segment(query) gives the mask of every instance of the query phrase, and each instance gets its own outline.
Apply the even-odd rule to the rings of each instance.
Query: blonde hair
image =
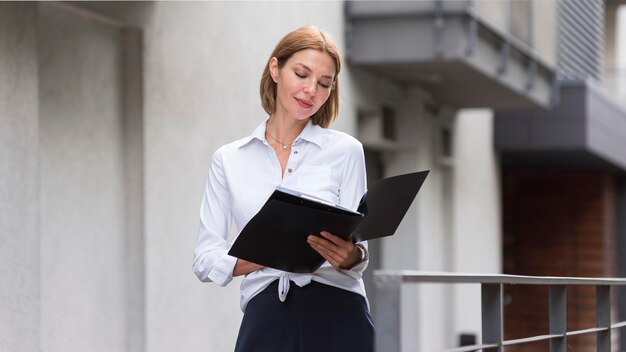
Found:
[[[316,113],[310,117],[313,124],[326,128],[336,119],[339,111],[339,86],[338,77],[341,67],[341,54],[338,47],[329,34],[313,26],[303,26],[289,33],[281,39],[270,56],[263,72],[260,84],[260,95],[263,108],[270,115],[276,111],[276,102],[277,86],[270,74],[269,64],[272,57],[276,57],[278,61],[278,68],[281,69],[291,56],[299,51],[307,49],[312,49],[329,54],[335,64],[336,71],[334,76],[332,89],[329,97]]]

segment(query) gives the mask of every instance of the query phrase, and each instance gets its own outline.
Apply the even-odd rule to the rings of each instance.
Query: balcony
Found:
[[[346,3],[346,32],[347,54],[350,63],[390,79],[399,84],[417,84],[429,90],[436,99],[445,104],[458,108],[481,107],[500,109],[550,107],[555,101],[556,70],[540,58],[533,49],[512,35],[496,28],[483,19],[467,1],[448,1],[436,0],[407,2],[399,1],[371,2],[351,1]]]
[[[601,86],[592,81],[580,82],[573,81],[561,83],[561,103],[552,110],[535,109],[506,112],[497,112],[494,127],[494,141],[496,149],[501,153],[503,165],[520,166],[582,167],[594,169],[626,170],[626,111],[621,103]]]

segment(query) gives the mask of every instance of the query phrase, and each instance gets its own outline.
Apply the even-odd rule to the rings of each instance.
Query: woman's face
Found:
[[[277,59],[273,57],[270,61],[270,70],[273,80],[277,83],[276,108],[276,114],[301,120],[307,119],[316,113],[329,97],[332,89],[336,69],[333,58],[327,53],[312,49],[306,49],[297,52],[292,55],[282,68],[279,68]]]

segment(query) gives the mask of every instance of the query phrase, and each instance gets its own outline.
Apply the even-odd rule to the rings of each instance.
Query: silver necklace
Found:
[[[269,132],[269,131],[266,130],[267,135],[276,142],[278,142],[283,149],[284,150],[286,150],[289,146],[291,144],[286,144],[282,142],[276,138],[272,136]]]

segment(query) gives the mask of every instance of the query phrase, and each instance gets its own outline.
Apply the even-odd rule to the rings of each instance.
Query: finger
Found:
[[[320,255],[334,267],[337,268],[340,266],[340,263],[331,255],[326,251],[323,249],[317,248],[313,246],[313,249],[317,251]]]
[[[337,246],[337,245],[330,241],[324,238],[318,237],[320,236],[315,236],[311,235],[310,237],[309,235],[308,241],[309,243],[313,243],[320,247],[326,248],[329,251],[336,252]]]
[[[327,231],[321,231],[320,235],[324,238],[339,246],[344,246],[346,241],[342,238],[331,233]]]
[[[320,255],[330,263],[335,269],[339,270],[345,268],[346,264],[350,259],[351,252],[347,250],[343,250],[335,245],[331,244],[331,247],[327,248],[314,243],[310,240],[309,242],[313,249],[317,251]],[[327,241],[316,236],[312,236],[311,240],[316,240],[320,243],[330,243]],[[333,248],[332,250],[328,248]],[[354,248],[351,249],[354,250]]]
[[[337,269],[339,269],[341,266],[340,262],[339,262],[332,257],[331,256],[323,255],[321,254],[324,259],[332,266]]]
[[[348,243],[343,246],[339,246],[332,242],[316,236],[310,236],[310,243],[315,243],[321,251],[322,247],[327,254],[333,258],[337,263],[341,264],[345,263],[349,258],[351,254],[354,249],[354,244]]]
[[[320,238],[312,238],[309,242],[309,243],[314,249],[322,254],[336,258],[337,254],[335,250],[334,249],[336,246],[330,242]]]
[[[337,244],[343,244],[348,243],[348,244],[352,243],[352,235],[351,235],[344,239],[343,237],[334,234],[334,233],[326,231],[321,231],[320,234],[330,241]]]
[[[332,266],[339,265],[342,261],[342,259],[340,255],[339,255],[334,251],[318,243],[313,242],[309,242],[309,243],[313,249],[317,251],[325,259],[330,262]]]
[[[330,251],[323,247],[313,247],[313,249],[319,252],[331,265],[337,269],[345,268],[348,263],[352,263],[354,261],[350,257],[351,253],[347,251],[343,251],[339,252]],[[352,266],[354,265],[349,265]]]
[[[343,258],[348,258],[354,250],[355,245],[352,241],[352,237],[351,235],[345,240],[342,238],[334,235],[326,231],[322,231],[320,235],[331,236],[335,238],[329,238],[329,241],[335,246],[331,249]]]

